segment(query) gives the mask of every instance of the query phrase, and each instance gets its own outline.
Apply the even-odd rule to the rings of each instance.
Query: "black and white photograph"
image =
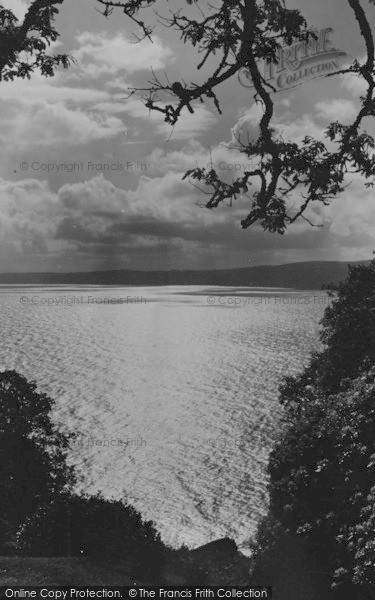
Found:
[[[172,599],[375,600],[375,0],[0,0],[0,598],[99,598]]]

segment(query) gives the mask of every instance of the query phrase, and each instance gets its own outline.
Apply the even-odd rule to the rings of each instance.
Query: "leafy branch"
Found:
[[[63,0],[35,0],[29,8],[21,24],[12,12],[0,5],[0,81],[12,80],[16,77],[25,78],[30,78],[32,72],[38,69],[43,76],[53,76],[55,67],[61,65],[67,69],[72,59],[64,54],[48,54],[47,50],[51,43],[56,41],[59,35],[53,26],[54,19],[59,11],[56,5],[62,4]]]
[[[352,73],[365,80],[367,87],[366,96],[360,99],[358,114],[351,125],[345,125],[337,121],[326,127],[325,136],[336,147],[333,151],[323,142],[307,135],[301,142],[285,141],[272,125],[274,114],[274,89],[263,77],[258,66],[260,61],[276,64],[278,53],[283,45],[299,41],[307,42],[316,36],[298,10],[286,9],[285,0],[221,0],[218,7],[208,6],[206,15],[197,0],[196,5],[200,18],[193,18],[179,11],[169,11],[169,16],[161,17],[162,23],[180,34],[183,43],[190,43],[203,56],[197,66],[199,71],[211,57],[216,63],[206,81],[200,84],[182,81],[170,82],[167,77],[165,83],[154,74],[147,88],[133,88],[130,93],[142,92],[145,105],[148,109],[163,113],[165,122],[174,126],[185,109],[194,114],[197,101],[211,100],[218,111],[222,112],[216,89],[244,68],[250,73],[254,88],[254,100],[262,106],[263,115],[259,123],[259,138],[245,143],[239,139],[236,149],[250,158],[254,168],[230,184],[223,182],[215,170],[198,167],[187,172],[184,177],[199,181],[212,191],[204,205],[211,210],[226,200],[233,201],[249,191],[249,186],[254,185],[249,213],[241,222],[243,229],[257,223],[270,232],[284,233],[288,226],[302,218],[310,222],[305,214],[310,205],[317,203],[325,205],[345,190],[345,179],[348,173],[357,173],[365,178],[367,187],[374,185],[375,167],[374,138],[359,130],[365,117],[374,117],[374,41],[371,28],[363,6],[363,0],[347,0],[359,27],[366,49],[366,59],[362,65],[356,59],[351,66],[339,73]],[[143,30],[143,36],[151,39],[152,31],[137,15],[145,8],[155,4],[157,0],[134,0],[118,2],[96,0],[104,6],[107,17],[115,8],[120,8]],[[173,101],[165,100],[166,95],[171,96]]]

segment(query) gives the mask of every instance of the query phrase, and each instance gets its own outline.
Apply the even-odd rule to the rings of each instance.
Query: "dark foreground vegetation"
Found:
[[[233,542],[226,540],[206,546],[203,551],[173,550],[163,544],[152,522],[145,522],[134,508],[119,501],[105,499],[99,495],[90,497],[78,496],[73,492],[76,479],[74,468],[67,466],[66,457],[72,435],[65,435],[54,427],[50,417],[54,402],[47,395],[36,391],[36,385],[14,371],[0,372],[0,503],[0,556],[9,557],[0,559],[0,585],[16,579],[16,583],[36,585],[40,581],[57,584],[62,581],[66,583],[127,583],[131,580],[146,584],[227,583],[248,582],[249,561],[240,556]]]
[[[135,580],[131,575],[131,564],[100,565],[88,557],[42,557],[9,556],[0,558],[0,586],[68,586],[72,585],[81,586],[89,585],[94,586],[112,586],[141,584],[148,585],[148,581],[144,579]]]
[[[0,451],[2,459],[0,463],[1,510],[0,531],[0,554],[4,555],[89,557],[102,563],[132,559],[131,574],[134,578],[140,575],[145,579],[159,573],[165,549],[152,523],[143,521],[134,509],[119,502],[109,501],[99,496],[88,498],[76,496],[72,490],[77,478],[72,467],[67,466],[66,457],[70,438],[55,429],[49,416],[54,403],[47,395],[36,392],[36,384],[27,380],[13,370],[0,373]]]
[[[375,260],[370,265],[350,267],[348,279],[339,286],[331,306],[326,309],[321,335],[324,349],[313,356],[309,365],[299,376],[287,378],[281,388],[280,402],[284,407],[284,421],[281,435],[269,460],[270,488],[270,511],[259,530],[253,581],[273,583],[277,600],[291,598],[309,600],[332,598],[344,600],[375,598],[375,333]]]

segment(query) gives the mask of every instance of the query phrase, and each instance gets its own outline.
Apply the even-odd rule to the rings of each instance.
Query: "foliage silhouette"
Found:
[[[47,395],[36,391],[36,383],[25,378],[14,371],[5,371],[0,374],[0,476],[1,498],[0,512],[2,516],[2,523],[0,531],[3,537],[0,544],[8,544],[12,542],[16,530],[28,515],[34,511],[43,503],[49,502],[55,495],[71,488],[75,480],[73,469],[66,465],[66,454],[70,438],[57,431],[51,422],[50,413],[54,403]]]
[[[367,588],[375,583],[375,546],[373,525],[375,521],[375,441],[373,433],[375,428],[375,354],[374,350],[375,260],[367,266],[357,266],[350,269],[347,280],[338,287],[337,296],[326,310],[323,321],[322,339],[325,348],[314,356],[312,362],[300,376],[288,379],[281,389],[281,401],[285,408],[282,433],[271,455],[269,463],[270,486],[270,513],[260,528],[256,548],[257,566],[253,575],[258,578],[273,573],[274,578],[278,569],[285,572],[285,562],[298,560],[298,554],[305,556],[305,569],[310,577],[314,576],[315,597],[326,598],[331,586],[339,598],[355,598],[352,586],[359,586],[364,599]]]
[[[36,512],[26,519],[17,536],[18,548],[25,554],[33,556],[88,556],[102,563],[127,562],[127,569],[131,568],[133,576],[155,577],[161,574],[167,550],[154,527],[152,522],[143,522],[139,513],[130,506],[125,506],[122,502],[106,500],[100,496],[83,497],[72,494],[61,494],[46,505],[41,505]]]
[[[243,68],[249,72],[254,86],[254,100],[262,106],[263,114],[259,122],[259,135],[257,139],[240,138],[231,146],[246,155],[253,167],[229,184],[221,180],[215,169],[196,167],[184,175],[203,186],[200,190],[209,197],[201,204],[210,209],[218,207],[225,200],[233,201],[243,196],[249,199],[250,209],[248,214],[241,222],[243,229],[255,224],[268,231],[283,234],[288,226],[302,218],[314,225],[308,215],[308,207],[317,203],[325,205],[345,190],[348,173],[357,173],[364,179],[366,187],[373,186],[375,173],[374,138],[361,129],[364,119],[375,116],[375,50],[372,30],[364,6],[368,4],[367,0],[346,0],[356,22],[357,29],[365,44],[367,58],[361,63],[355,59],[350,66],[341,70],[340,74],[353,74],[366,83],[366,93],[359,99],[357,115],[351,125],[346,125],[338,121],[328,124],[324,133],[328,143],[306,136],[302,141],[284,140],[282,135],[276,132],[273,123],[276,90],[263,76],[260,69],[260,61],[276,64],[283,44],[289,44],[299,41],[313,45],[318,38],[299,10],[287,8],[285,0],[221,0],[217,5],[196,0],[193,4],[190,0],[179,10],[169,10],[169,16],[157,15],[164,25],[180,34],[182,42],[192,45],[203,58],[197,64],[198,72],[204,67],[209,71],[201,83],[180,81],[170,82],[166,74],[163,80],[152,71],[153,77],[146,88],[132,88],[131,94],[142,91],[146,108],[161,113],[168,124],[175,125],[185,109],[194,114],[197,102],[211,101],[221,115],[221,109],[216,90],[220,85],[238,75]],[[150,8],[159,6],[158,0],[97,0],[107,18],[118,8],[140,28],[142,38],[152,41],[153,29],[149,23]],[[250,194],[252,184],[254,191]]]
[[[29,78],[34,71],[38,71],[45,76],[53,76],[55,68],[60,65],[67,69],[72,59],[64,54],[48,54],[47,50],[51,43],[56,41],[59,35],[53,26],[54,17],[60,12],[56,6],[62,4],[64,0],[33,0],[21,24],[12,11],[7,9],[0,5],[0,81],[12,80],[17,77],[24,78]]]

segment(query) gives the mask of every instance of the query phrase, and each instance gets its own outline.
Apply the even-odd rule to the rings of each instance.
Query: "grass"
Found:
[[[0,557],[0,586],[12,586],[17,585],[30,586],[53,585],[67,586],[74,585],[78,586],[91,585],[133,585],[135,581],[139,584],[147,585],[147,583],[136,580],[130,576],[126,565],[116,565],[109,567],[99,566],[87,557],[56,557],[52,558],[24,557]]]

